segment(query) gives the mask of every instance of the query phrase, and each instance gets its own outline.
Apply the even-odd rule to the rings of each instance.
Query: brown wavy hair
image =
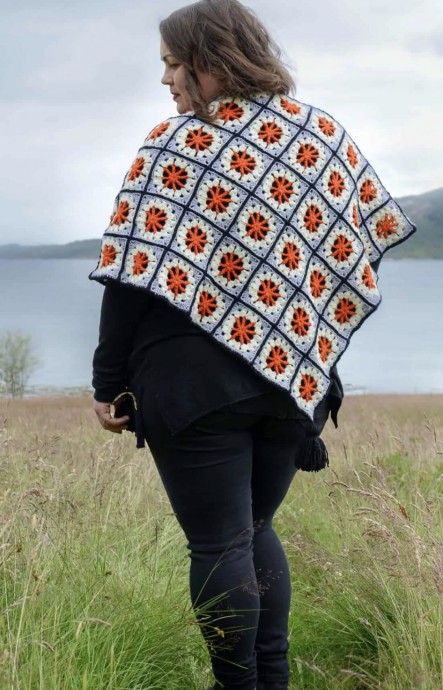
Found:
[[[222,90],[221,96],[240,97],[250,97],[260,92],[267,92],[273,94],[288,94],[295,91],[294,80],[282,61],[280,50],[256,15],[237,0],[200,0],[174,12],[160,23],[161,36],[175,58],[185,67],[187,88],[193,109],[198,116],[207,121],[213,121],[216,113],[211,113],[207,103],[203,98],[195,69],[210,73],[219,80]]]

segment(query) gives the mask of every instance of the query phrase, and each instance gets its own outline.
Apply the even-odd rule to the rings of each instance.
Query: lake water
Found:
[[[443,392],[443,261],[395,261],[383,260],[380,271],[380,287],[383,297],[382,305],[353,337],[351,344],[340,362],[339,369],[343,382],[357,391],[406,393],[421,392]],[[41,364],[28,383],[32,387],[86,387],[90,385],[92,353],[96,345],[102,286],[88,280],[88,274],[94,267],[94,260],[0,260],[0,333],[10,330],[20,330],[31,337]]]

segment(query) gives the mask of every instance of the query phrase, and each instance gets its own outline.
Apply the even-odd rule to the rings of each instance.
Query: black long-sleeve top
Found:
[[[176,433],[201,416],[228,404],[262,396],[263,412],[274,416],[306,419],[306,415],[299,410],[288,393],[264,379],[236,354],[232,353],[191,322],[187,316],[160,298],[145,291],[110,281],[105,286],[101,312],[99,342],[93,358],[93,384],[96,401],[110,402],[125,389],[132,390],[138,399],[146,395],[155,396],[158,407],[172,433]],[[332,401],[329,407],[335,416],[344,395],[337,372],[332,372],[332,383],[329,397]]]

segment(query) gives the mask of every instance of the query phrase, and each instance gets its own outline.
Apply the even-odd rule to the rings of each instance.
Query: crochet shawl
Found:
[[[328,392],[331,367],[342,357],[352,335],[377,308],[381,299],[373,264],[389,249],[416,231],[343,127],[327,113],[286,96],[259,95],[251,99],[223,99],[215,103],[218,119],[211,125],[192,114],[169,118],[150,132],[126,175],[103,238],[100,259],[90,278],[103,283],[110,280],[144,289],[169,301],[212,337],[238,355],[264,377],[290,393],[299,408],[312,419],[315,409]]]

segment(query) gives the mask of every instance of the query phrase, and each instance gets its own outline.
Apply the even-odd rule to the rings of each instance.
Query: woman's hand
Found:
[[[116,418],[111,415],[111,403],[104,403],[94,400],[93,404],[93,408],[96,414],[100,424],[104,429],[119,434],[126,429],[130,418],[127,416]]]

